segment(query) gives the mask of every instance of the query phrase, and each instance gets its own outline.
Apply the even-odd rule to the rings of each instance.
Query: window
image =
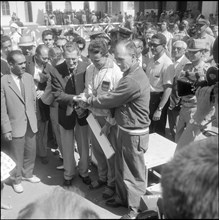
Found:
[[[2,4],[2,15],[10,15],[10,9],[9,2],[7,1],[3,1],[1,2]]]
[[[52,12],[53,10],[52,6],[52,2],[50,1],[46,1],[46,11],[48,12]]]

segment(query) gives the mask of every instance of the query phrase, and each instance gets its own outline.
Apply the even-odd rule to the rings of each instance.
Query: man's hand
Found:
[[[160,120],[161,115],[162,111],[156,110],[153,116],[153,120],[156,121]]]
[[[214,85],[212,86],[202,87],[202,88],[200,87],[197,89],[195,94],[197,99],[197,109],[195,114],[195,118],[198,120],[204,120],[204,119],[210,112],[212,110],[213,104],[214,103],[210,102],[210,96],[211,92],[214,87]]]
[[[42,90],[38,90],[36,91],[37,97],[37,99],[40,99],[44,93],[44,91]]]
[[[12,136],[11,132],[10,132],[3,134],[3,138],[7,141],[11,141],[12,140]]]
[[[103,126],[101,130],[100,135],[105,134],[107,137],[110,132],[110,128],[111,126],[107,121],[104,126]]]

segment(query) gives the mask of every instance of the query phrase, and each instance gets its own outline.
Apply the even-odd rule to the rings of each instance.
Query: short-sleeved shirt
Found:
[[[85,82],[85,89],[84,91],[87,96],[95,96],[99,95],[106,94],[111,91],[115,90],[117,86],[120,79],[122,78],[123,74],[117,64],[110,58],[108,58],[105,66],[99,70],[92,64],[89,65],[86,71]],[[103,109],[91,108],[92,113],[97,116],[109,116],[110,112],[111,111],[107,109]],[[98,94],[94,94],[95,91]]]
[[[172,85],[174,76],[174,66],[172,60],[164,53],[159,59],[155,61],[153,57],[150,60],[148,64],[146,69],[146,73],[149,79],[150,83],[150,88],[151,92],[163,92],[164,90],[164,85]]]

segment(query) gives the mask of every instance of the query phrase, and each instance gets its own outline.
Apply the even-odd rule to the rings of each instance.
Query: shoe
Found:
[[[47,157],[40,157],[41,163],[44,164],[48,164],[49,161]]]
[[[108,206],[115,208],[119,207],[124,206],[123,204],[115,200],[117,199],[113,198],[111,199],[105,202],[107,203],[104,203]]]
[[[99,180],[99,179],[95,181],[90,184],[89,187],[91,189],[97,189],[107,184],[107,182],[105,181]]]
[[[135,211],[130,211],[130,212],[122,216],[120,219],[136,219],[136,217],[137,217],[139,213],[133,212]]]
[[[31,182],[32,183],[39,183],[41,181],[37,176],[33,175],[33,176],[29,178],[23,177],[22,176],[22,180]]]
[[[108,199],[112,197],[115,193],[115,187],[106,186],[102,194],[102,196],[104,199]]]
[[[21,183],[17,184],[12,184],[12,186],[15,192],[18,193],[22,193],[24,190],[22,185],[21,184]]]
[[[63,186],[67,186],[68,187],[72,185],[72,180],[74,179],[67,180],[65,179],[63,183]]]
[[[59,165],[61,166],[57,166],[56,169],[59,170],[64,170],[64,165]]]
[[[82,179],[83,183],[87,184],[85,185],[90,185],[91,183],[91,178],[88,176],[84,177],[79,174],[79,177]]]

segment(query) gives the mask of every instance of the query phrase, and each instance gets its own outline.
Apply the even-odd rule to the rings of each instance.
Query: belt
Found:
[[[118,125],[119,129],[121,129],[121,130],[126,132],[132,135],[142,135],[148,133],[149,133],[149,127],[142,129],[133,129],[135,130],[131,129],[127,129]]]

